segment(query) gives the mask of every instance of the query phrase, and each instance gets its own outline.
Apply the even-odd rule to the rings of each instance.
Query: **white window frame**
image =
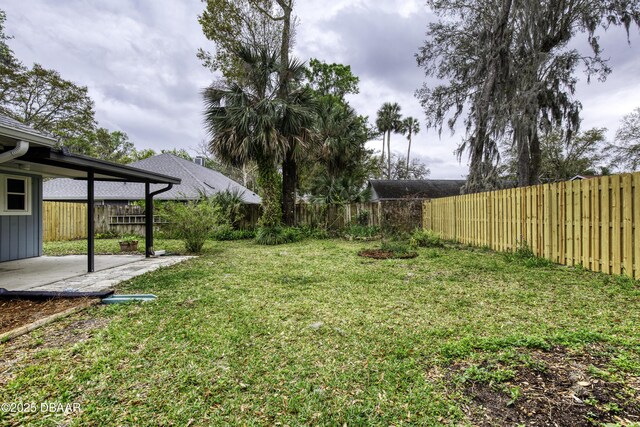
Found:
[[[11,175],[0,175],[0,216],[27,216],[32,215],[32,198],[31,177]],[[8,188],[7,181],[8,179],[21,180],[25,182],[25,210],[8,210],[7,205]]]

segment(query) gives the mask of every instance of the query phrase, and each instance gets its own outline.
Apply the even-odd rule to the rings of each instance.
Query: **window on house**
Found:
[[[27,215],[31,214],[30,205],[30,178],[26,177],[21,177],[5,176],[0,181],[0,193],[1,197],[0,206],[0,214],[7,215]]]

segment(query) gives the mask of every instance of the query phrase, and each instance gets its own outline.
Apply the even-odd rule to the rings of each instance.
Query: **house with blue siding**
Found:
[[[22,154],[26,154],[29,148],[40,147],[50,148],[56,146],[56,140],[50,136],[37,132],[21,123],[0,114],[0,183],[0,262],[5,261],[42,256],[42,187],[43,179],[42,175],[31,171],[29,166],[16,161]]]
[[[153,197],[170,190],[182,182],[179,178],[133,167],[114,163],[72,153],[63,147],[58,147],[56,139],[8,117],[0,114],[0,262],[42,256],[42,200],[43,180],[47,178],[67,178],[72,180],[85,182],[86,200],[88,207],[87,271],[94,271],[94,233],[93,208],[95,201],[95,182],[115,182],[138,183],[143,189],[141,194],[150,208],[146,214],[146,254],[150,257],[153,253]]]

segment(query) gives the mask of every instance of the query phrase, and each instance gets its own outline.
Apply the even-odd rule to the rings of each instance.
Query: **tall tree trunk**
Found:
[[[282,193],[282,208],[283,220],[286,225],[293,226],[295,222],[295,206],[297,182],[297,164],[294,157],[295,148],[295,143],[292,141],[286,152],[282,165],[283,178]],[[278,92],[278,97],[283,100],[286,96],[286,82],[288,70],[290,45],[291,23],[291,16],[293,4],[293,0],[278,0],[278,4],[282,8],[283,14],[283,25],[280,56],[281,68],[279,79],[280,86]]]
[[[541,149],[538,134],[538,123],[536,115],[539,107],[535,104],[532,108],[525,110],[524,115],[525,124],[520,126],[524,128],[518,131],[517,126],[514,130],[514,144],[517,149],[517,178],[519,187],[534,185],[538,183],[539,179],[541,163]]]
[[[531,137],[530,152],[531,161],[530,174],[529,185],[534,185],[539,183],[539,179],[541,166],[541,150],[539,136],[538,136],[537,127],[533,132],[532,139]]]
[[[406,171],[406,175],[405,179],[409,179],[410,163],[410,153],[412,138],[412,131],[413,130],[409,129],[408,138],[408,145],[407,160]]]
[[[297,165],[294,159],[292,150],[288,151],[285,159],[282,164],[283,181],[282,190],[282,204],[283,222],[288,226],[295,226],[295,211],[297,176]]]
[[[488,127],[489,120],[488,116],[490,103],[497,86],[498,76],[503,70],[503,56],[509,51],[505,40],[507,36],[506,32],[512,6],[512,0],[503,0],[500,14],[491,42],[494,47],[491,52],[496,52],[490,60],[486,75],[479,98],[475,107],[475,132],[470,141],[470,162],[468,179],[462,190],[466,193],[474,193],[488,189],[486,181],[488,170],[492,165],[487,163],[493,157],[486,152],[496,149],[490,146]]]
[[[531,161],[531,157],[529,147],[529,135],[518,135],[517,131],[513,137],[516,138],[515,145],[516,146],[518,155],[517,160],[517,183],[518,187],[528,186],[530,183],[531,169],[530,171]]]
[[[258,183],[262,200],[262,212],[257,226],[264,227],[274,227],[281,224],[281,210],[279,184],[280,177],[276,169],[274,160],[262,157],[257,160],[258,166]]]
[[[392,158],[391,154],[390,139],[391,130],[390,130],[388,131],[387,132],[387,160],[387,179],[390,180],[391,178],[391,162]]]
[[[386,138],[386,132],[383,132],[382,147],[381,166],[381,177],[384,177],[385,154]]]

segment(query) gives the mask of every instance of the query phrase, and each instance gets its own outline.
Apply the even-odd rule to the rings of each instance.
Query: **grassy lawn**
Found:
[[[598,396],[581,399],[589,414],[572,425],[586,425],[599,411],[624,420],[624,399],[636,399],[634,377],[640,376],[640,287],[637,282],[559,266],[532,267],[495,253],[465,249],[420,249],[416,259],[376,261],[356,256],[356,251],[376,244],[326,240],[271,247],[258,246],[251,242],[209,242],[206,255],[183,264],[138,277],[122,285],[118,292],[155,293],[159,298],[154,303],[96,307],[87,312],[42,329],[18,340],[0,345],[0,359],[17,361],[7,370],[0,365],[0,402],[42,402],[81,403],[82,412],[67,414],[0,414],[0,425],[150,425],[412,425],[475,424],[472,390],[489,390],[513,408],[527,401],[527,389],[516,381],[529,369],[541,378],[560,368],[557,361],[580,358],[585,376],[616,385],[615,403]],[[46,246],[46,254],[63,254],[85,249],[81,241]],[[98,252],[117,251],[109,241],[97,241]],[[179,241],[156,246],[180,253]],[[76,332],[88,324],[100,325],[88,331]]]
[[[79,254],[87,254],[87,244],[86,240],[76,240],[74,241],[50,242],[45,242],[43,249],[44,255],[55,256],[59,256]],[[162,249],[171,254],[186,254],[185,244],[182,241],[174,240],[154,239],[154,243],[155,249]],[[96,239],[94,245],[96,254],[120,254],[119,239]],[[145,254],[145,239],[140,237],[138,245],[138,254]],[[202,250],[206,253],[210,252],[215,246],[215,242],[207,242]]]

